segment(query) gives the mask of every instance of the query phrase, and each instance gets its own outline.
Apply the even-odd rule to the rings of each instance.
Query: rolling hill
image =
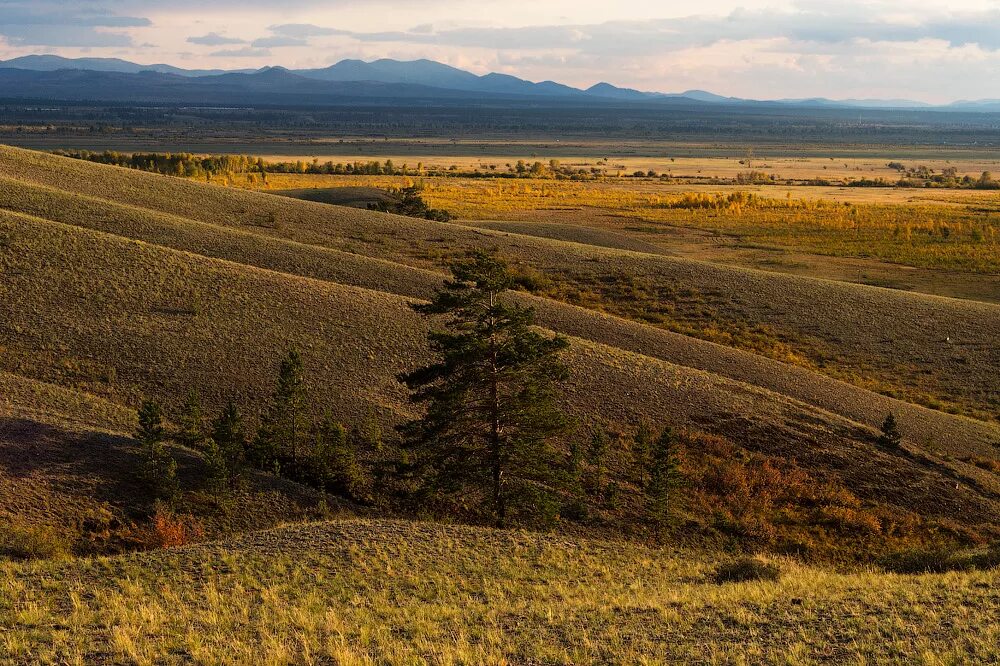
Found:
[[[993,377],[1000,360],[991,342],[1000,331],[1000,308],[991,305],[721,266],[700,262],[449,224],[421,221],[217,187],[113,168],[115,179],[98,180],[101,167],[8,148],[0,153],[0,175],[8,210],[74,224],[98,224],[97,229],[114,232],[122,223],[125,237],[136,224],[164,233],[168,226],[144,221],[144,216],[167,213],[211,236],[217,227],[242,231],[242,261],[250,261],[256,239],[292,241],[299,261],[310,255],[298,248],[303,245],[350,253],[353,268],[342,270],[337,280],[357,286],[380,289],[368,274],[391,280],[383,267],[371,272],[358,269],[363,257],[439,271],[433,257],[452,256],[474,247],[490,246],[544,272],[590,285],[616,282],[623,274],[647,282],[647,288],[675,300],[678,308],[709,310],[715,320],[770,327],[805,347],[814,346],[854,371],[878,369],[915,380],[930,374],[942,393],[995,410],[1000,404]],[[769,373],[743,372],[736,362],[729,372],[742,381],[769,381],[763,377],[788,370],[788,364],[777,363]],[[432,283],[405,276],[400,280],[408,285],[397,294],[416,297],[427,296]],[[668,337],[678,345],[707,350],[719,347],[674,334]],[[894,405],[866,392],[864,401],[886,412]],[[603,320],[578,308],[569,308],[598,322]],[[787,390],[794,391],[801,381],[786,381]],[[324,277],[303,269],[304,277]],[[864,420],[877,426],[875,414]],[[186,251],[198,246],[176,245]],[[951,437],[940,437],[939,446]]]
[[[276,360],[289,345],[300,348],[307,362],[314,412],[329,409],[348,424],[373,413],[388,426],[413,413],[395,376],[424,360],[426,324],[408,306],[428,294],[443,279],[435,259],[486,246],[541,270],[583,281],[629,273],[667,284],[695,286],[720,305],[719,316],[761,321],[822,340],[847,364],[877,364],[890,344],[897,358],[973,401],[995,399],[996,350],[986,343],[1000,326],[1000,307],[718,266],[631,251],[407,218],[213,186],[2,147],[0,154],[0,263],[7,316],[0,323],[0,369],[15,386],[0,402],[8,419],[122,434],[128,413],[145,396],[156,396],[175,409],[194,385],[210,410],[233,397],[251,414],[271,389]],[[972,462],[995,457],[1000,432],[995,423],[957,416],[894,400],[803,367],[554,300],[522,294],[537,309],[540,325],[570,336],[573,377],[566,390],[567,405],[578,418],[627,426],[645,421],[670,423],[721,436],[755,453],[795,462],[819,478],[839,480],[862,500],[991,534],[996,528],[1000,478]],[[888,411],[896,412],[907,439],[902,452],[876,447],[877,426]],[[23,446],[28,427],[11,434],[7,446]],[[57,398],[36,400],[41,388]]]

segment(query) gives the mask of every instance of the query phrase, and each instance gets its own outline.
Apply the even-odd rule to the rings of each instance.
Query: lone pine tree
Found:
[[[638,428],[633,436],[631,450],[636,479],[641,486],[647,486],[652,466],[652,458],[654,439],[654,434],[646,422],[641,422]]]
[[[218,417],[213,424],[212,440],[217,449],[216,453],[219,457],[219,461],[226,485],[233,486],[237,484],[242,476],[246,453],[246,438],[242,416],[233,401],[229,400]]]
[[[611,443],[611,436],[603,425],[595,425],[591,431],[591,435],[587,451],[587,458],[592,470],[591,486],[593,491],[599,495],[604,491],[607,454]]]
[[[201,407],[199,395],[196,391],[190,390],[178,417],[178,428],[175,438],[177,442],[190,448],[201,448],[205,445],[206,432],[205,421]]]
[[[506,524],[512,499],[544,490],[556,475],[559,458],[551,448],[550,439],[565,430],[568,421],[556,404],[556,388],[569,374],[558,355],[569,346],[563,337],[548,337],[533,330],[534,312],[503,297],[514,282],[504,262],[487,253],[478,253],[452,266],[452,277],[428,304],[413,306],[427,316],[445,315],[446,329],[429,333],[429,344],[438,360],[399,378],[411,389],[413,402],[427,406],[424,416],[401,427],[406,448],[412,452],[425,488],[439,495],[467,494],[470,489],[478,490],[489,513],[498,525]]]
[[[679,484],[680,479],[679,460],[677,452],[678,440],[672,429],[667,426],[652,444],[650,461],[651,465],[646,490],[648,501],[648,511],[651,521],[659,531],[667,522],[673,505],[673,491]]]
[[[890,412],[885,419],[881,428],[881,434],[878,440],[879,444],[887,448],[900,448],[902,444],[902,435],[898,427],[898,423],[894,414]]]
[[[327,414],[316,428],[311,472],[324,490],[343,497],[356,498],[363,484],[363,473],[357,458],[355,446],[357,439],[350,436],[346,428]]]

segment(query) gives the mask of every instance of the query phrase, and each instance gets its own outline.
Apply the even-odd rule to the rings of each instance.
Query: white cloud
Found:
[[[217,51],[210,54],[211,57],[238,58],[261,58],[268,57],[272,54],[267,48],[257,48],[249,46],[244,48]]]
[[[200,45],[213,46],[240,44],[246,43],[244,39],[226,37],[216,32],[211,32],[205,35],[190,37],[186,40],[189,43]]]

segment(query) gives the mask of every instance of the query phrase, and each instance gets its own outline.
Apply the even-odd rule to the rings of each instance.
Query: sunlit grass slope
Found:
[[[0,663],[263,664],[307,663],[370,664],[432,664],[783,663],[990,663],[1000,659],[1000,601],[996,571],[917,577],[868,573],[839,574],[781,562],[786,575],[778,581],[716,583],[714,558],[694,553],[511,532],[399,522],[358,520],[287,528],[254,534],[223,543],[118,558],[0,566]]]

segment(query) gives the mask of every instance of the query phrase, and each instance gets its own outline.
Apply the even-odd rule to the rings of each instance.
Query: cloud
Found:
[[[280,35],[273,35],[268,37],[264,37],[253,40],[250,46],[263,48],[278,47],[304,46],[308,45],[308,40],[295,37]]]
[[[124,34],[76,28],[76,26],[56,25],[5,25],[0,28],[0,32],[12,46],[79,47],[125,47],[132,46],[133,42],[130,36]]]
[[[323,27],[311,24],[282,24],[269,26],[269,30],[275,34],[294,38],[305,39],[309,37],[343,35],[352,36],[356,34],[350,31]]]
[[[105,27],[110,28],[140,27],[152,25],[149,19],[141,17],[117,15],[102,9],[76,9],[72,6],[68,7],[61,3],[41,2],[0,2],[0,7],[3,7],[0,25],[4,28],[15,25],[73,25],[81,27]]]
[[[267,57],[271,55],[270,49],[262,48],[248,47],[243,48],[217,51],[210,54],[210,56],[215,57]]]
[[[311,24],[281,24],[269,26],[268,30],[273,34],[256,39],[250,44],[255,47],[269,48],[274,47],[285,47],[308,46],[311,38],[323,36],[333,36],[352,35],[347,31],[323,27]]]
[[[235,38],[226,37],[216,32],[211,32],[205,35],[190,37],[185,41],[193,44],[211,46],[216,46],[238,44],[245,44],[246,40]]]
[[[915,20],[907,17],[874,15],[865,6],[848,4],[835,9],[821,9],[819,5],[808,4],[795,11],[738,9],[721,16],[693,16],[644,21],[614,21],[590,25],[557,25],[517,27],[473,27],[436,30],[429,23],[406,31],[365,32],[333,31],[313,34],[345,34],[361,42],[428,44],[443,46],[505,50],[530,49],[573,49],[583,54],[600,55],[641,55],[709,45],[725,42],[782,38],[796,42],[834,44],[863,40],[875,42],[914,42],[927,39],[940,39],[955,47],[973,44],[992,50],[1000,50],[1000,10],[942,14]]]
[[[61,3],[43,2],[0,2],[0,34],[12,45],[83,47],[124,47],[133,45],[131,37],[118,29],[150,26],[151,22],[147,18],[114,14],[100,8],[68,7]]]

